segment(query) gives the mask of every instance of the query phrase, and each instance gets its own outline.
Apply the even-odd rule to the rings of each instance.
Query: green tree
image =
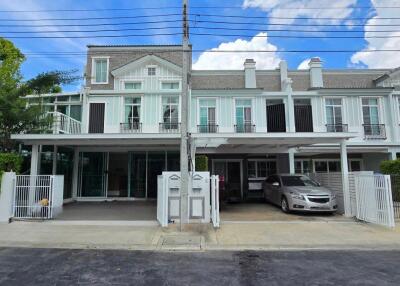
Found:
[[[16,134],[24,132],[40,131],[46,124],[47,119],[43,116],[42,108],[40,105],[32,106],[27,106],[27,101],[22,97],[31,94],[35,94],[39,96],[44,93],[61,92],[61,85],[71,83],[79,79],[80,77],[75,76],[75,71],[53,71],[42,73],[27,81],[23,81],[20,70],[21,65],[24,61],[25,57],[13,43],[0,37],[0,151],[4,152],[15,149],[15,143],[10,138],[11,134]]]

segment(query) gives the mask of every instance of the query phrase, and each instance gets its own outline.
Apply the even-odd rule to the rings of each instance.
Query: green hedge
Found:
[[[380,167],[381,172],[385,174],[400,175],[400,159],[396,159],[398,160],[386,160],[381,162]]]
[[[17,173],[21,170],[21,168],[23,160],[21,156],[19,154],[15,153],[0,153],[0,172],[6,172],[13,171]]]
[[[204,171],[208,171],[208,157],[205,155],[198,155],[197,157],[196,155],[195,166],[195,171],[199,171],[200,172]]]

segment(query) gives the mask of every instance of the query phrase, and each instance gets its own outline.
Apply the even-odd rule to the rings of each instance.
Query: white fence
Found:
[[[16,175],[14,182],[13,209],[13,218],[30,219],[50,219],[55,217],[62,211],[63,199],[63,182],[64,178],[63,176],[43,175],[32,176],[28,175]]]
[[[364,221],[391,227],[395,227],[393,205],[391,185],[390,176],[386,175],[375,175],[371,176],[361,175],[356,175],[355,179],[357,210],[357,218]]]
[[[369,171],[362,172],[352,172],[348,174],[349,185],[350,207],[350,216],[356,217],[361,220],[383,225],[391,227],[394,226],[394,214],[390,180],[389,176],[375,175]],[[344,199],[342,179],[342,173],[314,173],[309,176],[317,181],[322,185],[334,191],[336,195],[338,204],[338,212],[342,214],[344,213]]]
[[[53,133],[56,134],[77,134],[81,133],[81,122],[70,117],[62,113],[58,112],[49,112],[48,115],[53,118],[52,119],[52,123]]]

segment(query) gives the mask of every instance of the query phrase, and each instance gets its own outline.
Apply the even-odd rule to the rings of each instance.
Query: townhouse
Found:
[[[356,70],[350,69],[326,70],[318,58],[312,58],[308,70],[290,70],[283,60],[275,70],[257,70],[255,60],[246,59],[241,70],[190,70],[189,122],[191,167],[199,153],[207,156],[211,173],[223,176],[229,200],[240,201],[261,196],[261,183],[268,175],[276,173],[344,172],[365,170],[378,172],[380,161],[393,158],[400,152],[399,116],[400,70]],[[130,46],[88,46],[84,88],[78,92],[26,97],[31,104],[42,104],[45,111],[54,118],[54,123],[48,131],[41,134],[14,134],[12,138],[31,148],[30,174],[64,174],[64,199],[69,200],[114,200],[157,199],[157,176],[164,171],[178,171],[181,117],[182,57],[181,46]]]

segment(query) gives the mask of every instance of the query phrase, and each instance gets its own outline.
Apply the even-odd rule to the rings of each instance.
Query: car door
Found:
[[[278,205],[280,204],[281,192],[282,185],[279,177],[277,176],[272,176],[273,178],[273,182],[271,186],[271,195],[272,201],[273,203]]]

